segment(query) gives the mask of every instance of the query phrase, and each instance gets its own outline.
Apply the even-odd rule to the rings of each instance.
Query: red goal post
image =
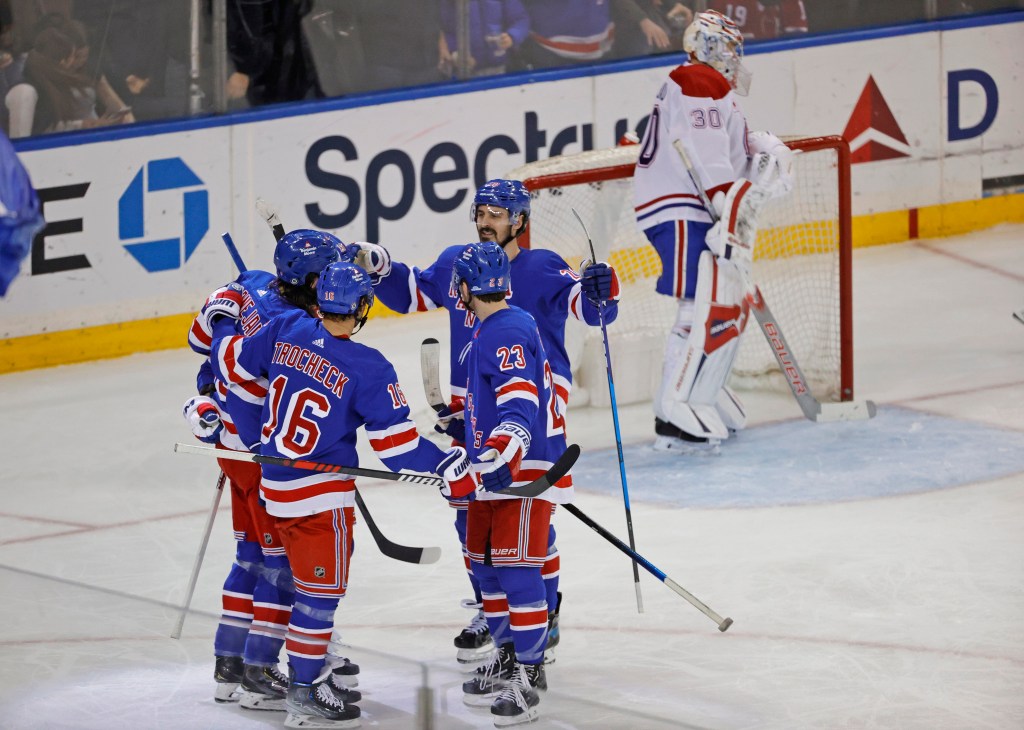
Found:
[[[761,213],[752,277],[761,288],[819,401],[853,400],[850,154],[848,144],[838,135],[785,140],[794,153],[794,190],[786,197],[771,201]],[[677,308],[674,299],[654,293],[654,283],[662,268],[656,254],[636,225],[633,206],[632,174],[639,149],[638,144],[545,159],[513,170],[505,177],[522,180],[532,193],[530,225],[520,245],[554,249],[574,267],[589,255],[586,238],[570,210],[574,207],[588,226],[599,257],[615,266],[623,286],[619,319],[609,328],[619,404],[651,399],[660,380],[661,353]],[[786,386],[775,360],[752,316],[743,337],[731,383],[738,387]],[[589,390],[593,404],[608,404],[597,383],[605,378],[599,332],[574,330],[566,334],[578,381]]]

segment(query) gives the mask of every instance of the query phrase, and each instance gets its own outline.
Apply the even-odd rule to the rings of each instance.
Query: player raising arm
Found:
[[[749,278],[753,249],[733,245],[726,227],[712,224],[713,217],[704,207],[674,144],[681,143],[693,162],[702,185],[717,208],[715,217],[739,215],[741,224],[756,229],[756,220],[747,214],[755,196],[744,176],[779,195],[789,191],[792,152],[770,132],[749,133],[735,96],[746,94],[751,76],[742,65],[743,37],[733,21],[716,11],[699,12],[683,37],[689,60],[672,71],[658,93],[643,140],[634,176],[637,223],[658,253],[663,267],[655,290],[678,300],[678,311],[665,348],[662,383],[654,401],[656,448],[683,452],[716,451],[718,443],[745,425],[746,415],[738,398],[726,385],[748,315],[743,278]]]
[[[509,261],[500,247],[492,242],[468,244],[455,256],[452,286],[465,306],[481,321],[466,357],[467,376],[464,426],[466,447],[484,490],[468,506],[466,545],[473,573],[480,587],[487,624],[498,650],[463,688],[466,704],[490,706],[492,718],[498,727],[536,720],[539,690],[547,690],[543,661],[547,638],[548,599],[541,571],[546,561],[552,505],[571,501],[573,490],[568,474],[534,499],[518,499],[493,492],[531,481],[548,469],[565,450],[564,422],[557,407],[552,374],[534,319],[525,311],[508,305],[505,298],[509,282]]]
[[[234,386],[243,386],[266,395],[260,439],[260,454],[358,466],[356,447],[357,429],[364,425],[371,446],[388,468],[440,473],[449,480],[452,492],[464,496],[475,489],[464,449],[454,448],[446,454],[417,433],[393,367],[378,351],[349,339],[364,323],[375,296],[367,274],[356,265],[338,261],[324,270],[317,283],[318,317],[299,312],[280,315],[250,337],[233,336],[214,340],[212,360],[216,376]],[[351,727],[358,723],[359,708],[347,701],[341,679],[324,661],[337,607],[347,589],[349,564],[353,548],[354,482],[344,474],[316,473],[288,467],[264,464],[260,493],[276,523],[294,576],[296,596],[286,640],[291,678],[287,692],[288,726]]]
[[[508,304],[522,309],[534,317],[551,369],[559,414],[565,415],[572,383],[571,368],[565,345],[565,323],[569,316],[593,326],[600,326],[599,305],[605,302],[605,323],[611,323],[617,317],[619,286],[614,270],[605,262],[584,262],[582,275],[571,268],[557,253],[549,250],[520,248],[518,241],[530,221],[530,193],[520,181],[497,179],[485,183],[476,193],[470,212],[480,241],[496,242],[504,251],[510,263],[513,282]],[[390,308],[401,313],[432,310],[442,306],[448,310],[450,326],[450,363],[452,404],[447,415],[462,412],[467,370],[461,354],[472,338],[477,319],[473,311],[467,308],[452,283],[453,263],[464,246],[447,247],[433,264],[422,270],[393,260],[380,245],[363,243],[363,263],[374,277],[377,297]],[[482,613],[479,587],[470,572],[476,602],[463,602],[478,609],[476,617],[455,640],[459,662],[470,662],[493,649]],[[544,570],[550,616],[552,649],[558,640],[558,587],[559,559],[552,525],[548,558]],[[466,503],[455,502],[457,531],[465,552]]]

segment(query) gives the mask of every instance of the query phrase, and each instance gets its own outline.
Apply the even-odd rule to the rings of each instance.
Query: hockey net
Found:
[[[850,255],[851,251],[849,149],[842,137],[830,136],[786,140],[794,152],[794,189],[789,196],[771,201],[762,211],[752,271],[816,397],[821,401],[853,399]],[[609,329],[618,401],[623,404],[652,398],[660,378],[661,353],[676,312],[676,299],[655,293],[654,284],[661,271],[660,260],[635,222],[632,177],[639,144],[546,159],[515,169],[505,177],[522,180],[531,191],[531,221],[523,245],[555,249],[573,267],[589,255],[587,238],[570,210],[574,208],[589,228],[598,257],[614,265],[622,286],[619,317]],[[740,388],[786,387],[774,357],[753,316],[743,335],[731,383]],[[600,329],[588,328],[573,335],[584,342],[574,358],[577,382],[589,387],[592,404],[607,404],[595,382],[605,378]],[[624,349],[635,354],[633,360],[622,356]],[[620,358],[628,371],[619,375]]]

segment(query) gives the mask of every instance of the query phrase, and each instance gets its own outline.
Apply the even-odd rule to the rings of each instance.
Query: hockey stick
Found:
[[[672,590],[715,622],[721,632],[725,632],[733,623],[732,618],[724,618],[714,611],[688,591],[670,578],[663,572],[608,531],[572,504],[564,504],[560,506],[577,518],[632,559],[634,564],[638,563]]]
[[[350,477],[366,477],[394,481],[415,483],[439,487],[444,486],[444,480],[440,477],[412,473],[344,466],[319,462],[262,455],[245,452],[203,447],[181,443],[176,443],[174,448],[175,452],[196,454],[233,460],[244,461],[287,467],[322,473],[335,473]],[[554,464],[544,474],[528,484],[518,487],[510,487],[493,493],[524,499],[535,497],[545,491],[567,474],[578,458],[580,451],[579,447],[574,444],[568,447]]]
[[[285,234],[285,230],[278,214],[276,207],[261,198],[257,198],[255,206],[258,213],[267,223],[271,229],[276,240],[280,240]]]
[[[421,564],[435,563],[439,560],[441,552],[440,547],[410,547],[392,541],[385,536],[377,526],[357,488],[355,494],[356,504],[379,550],[386,556],[399,561]],[[257,207],[278,240],[284,235],[284,229],[275,211],[261,198],[257,203]],[[229,233],[224,232],[222,238],[240,272],[246,272],[247,268],[241,258]]]
[[[607,378],[618,458],[620,479],[623,494],[629,546],[631,550],[635,551],[635,544],[630,504],[617,404],[610,353],[610,349],[604,312],[605,308],[605,302],[601,301],[598,306],[599,318],[603,341]],[[633,560],[633,571],[638,613],[643,613],[643,604],[640,583],[638,563]],[[575,208],[570,209],[580,224],[587,238],[590,250],[592,263],[597,263],[597,257],[591,237],[585,224]]]
[[[859,420],[873,418],[876,413],[876,406],[871,400],[833,403],[822,403],[815,398],[804,375],[775,318],[758,286],[751,281],[747,272],[737,265],[736,270],[740,275],[747,292],[751,309],[793,394],[806,418],[815,422],[846,420]],[[714,222],[718,221],[717,215],[682,140],[676,139],[673,144],[685,167],[703,205]]]
[[[207,521],[203,535],[190,578],[183,604],[174,627],[170,635],[172,639],[180,639],[185,619],[189,609],[207,547],[221,499],[226,479],[226,475],[222,470],[217,482],[211,511]]]
[[[1022,324],[1024,324],[1024,309],[1022,309],[1013,313],[1013,317],[1018,320]]]
[[[426,338],[421,344],[421,375],[426,396],[428,403],[435,412],[439,412],[445,408],[445,401],[441,389],[439,373],[440,344],[436,338]]]

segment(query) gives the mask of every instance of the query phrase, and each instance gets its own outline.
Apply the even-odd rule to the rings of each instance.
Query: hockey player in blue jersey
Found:
[[[369,276],[355,264],[337,261],[322,271],[317,284],[317,317],[296,310],[276,317],[250,337],[235,335],[212,341],[214,375],[233,386],[266,392],[260,435],[260,454],[357,466],[357,428],[364,427],[372,449],[388,468],[438,473],[445,478],[449,495],[466,496],[476,489],[465,450],[455,446],[447,454],[417,433],[393,366],[377,351],[350,339],[365,321],[374,298]],[[293,573],[296,594],[286,639],[290,676],[287,692],[288,727],[357,727],[360,709],[346,699],[346,689],[325,658],[339,600],[346,595],[353,544],[354,482],[345,474],[315,472],[264,464],[260,493],[276,523]]]
[[[259,502],[260,468],[257,464],[224,459],[218,462],[230,481],[233,526],[236,540],[236,558],[222,589],[222,620],[215,637],[215,700],[222,702],[239,701],[247,709],[284,710],[287,677],[276,668],[294,596],[286,554],[273,519]],[[281,237],[274,254],[275,273],[253,270],[243,272],[236,280],[214,291],[192,323],[188,339],[190,347],[205,358],[197,380],[199,395],[186,402],[183,412],[197,437],[224,449],[258,451],[264,390],[247,383],[230,389],[225,382],[214,378],[209,358],[211,341],[217,336],[254,334],[275,317],[290,312],[308,313],[316,303],[315,285],[321,269],[340,258],[343,243],[332,234],[300,228]],[[357,685],[358,666],[339,658],[339,666],[350,684]]]
[[[501,246],[510,261],[512,282],[509,304],[521,308],[534,317],[551,367],[559,414],[565,415],[572,385],[572,372],[565,346],[565,323],[569,316],[593,326],[600,326],[600,302],[604,302],[605,323],[612,323],[617,316],[618,282],[613,268],[604,262],[583,262],[581,274],[573,270],[557,253],[549,250],[520,248],[518,241],[529,223],[530,193],[520,181],[497,179],[485,183],[476,193],[470,212],[480,241],[491,241]],[[448,309],[451,335],[450,362],[452,402],[445,416],[460,416],[465,394],[466,367],[459,356],[472,337],[477,319],[459,297],[451,281],[453,262],[463,246],[450,246],[425,270],[394,261],[381,245],[361,242],[362,254],[359,260],[375,278],[375,291],[379,299],[390,308],[401,313],[432,310],[442,306]],[[470,663],[494,649],[483,616],[479,587],[470,573],[476,602],[462,602],[479,610],[471,623],[455,640],[459,661]],[[549,604],[552,648],[558,643],[558,590],[559,558],[552,526],[549,557],[544,568]],[[457,504],[456,529],[465,547],[465,504]]]
[[[463,685],[464,701],[472,706],[489,705],[493,721],[500,727],[536,720],[539,690],[547,690],[543,665],[548,629],[548,599],[541,571],[547,559],[549,531],[553,505],[572,501],[572,479],[568,475],[534,499],[518,499],[494,492],[531,481],[550,467],[566,449],[563,421],[556,400],[553,377],[535,321],[528,313],[505,302],[510,280],[510,265],[504,252],[494,241],[466,244],[453,261],[452,286],[467,309],[480,321],[465,357],[467,372],[464,436],[466,448],[482,486],[468,506],[466,545],[473,572],[481,591],[486,620],[498,652]]]

